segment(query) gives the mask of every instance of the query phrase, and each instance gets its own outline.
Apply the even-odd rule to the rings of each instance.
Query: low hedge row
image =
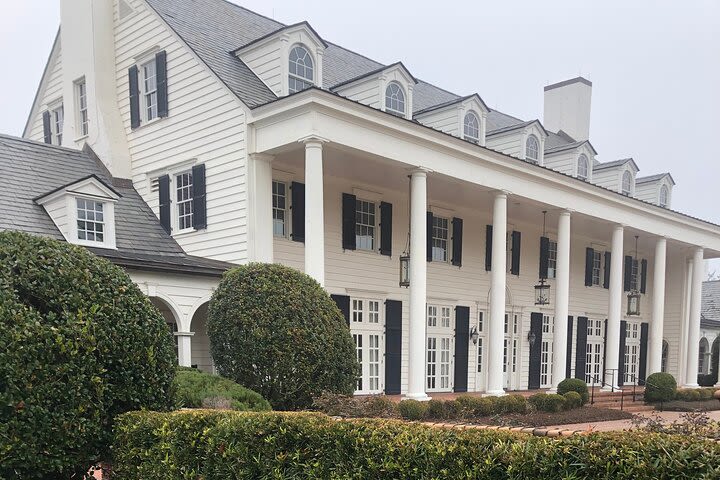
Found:
[[[720,444],[672,435],[622,432],[551,438],[484,430],[443,429],[415,423],[374,419],[338,421],[318,413],[261,413],[195,410],[169,413],[133,412],[120,416],[115,423],[114,470],[116,480],[227,479],[293,478],[314,479],[443,479],[448,478],[499,479],[552,478],[635,480],[666,478],[718,478],[720,474]]]
[[[684,389],[678,389],[675,393],[675,400],[690,401],[703,401],[712,400],[714,393],[717,389],[712,387],[708,388]]]

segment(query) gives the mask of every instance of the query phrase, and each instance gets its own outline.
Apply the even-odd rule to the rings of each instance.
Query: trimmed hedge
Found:
[[[271,409],[270,404],[261,395],[230,380],[217,375],[213,375],[193,368],[180,367],[175,378],[174,385],[176,407],[194,408],[207,407],[211,404],[217,406],[223,405],[235,410],[248,411],[265,411]]]
[[[675,400],[688,401],[703,401],[712,400],[716,388],[696,388],[692,389],[678,389],[675,394]]]
[[[588,386],[587,386],[586,382],[581,379],[573,378],[566,378],[559,383],[557,390],[557,394],[563,395],[569,392],[576,392],[580,395],[581,399],[581,405],[584,405],[588,402],[589,398]]]
[[[568,391],[562,395],[565,400],[565,407],[569,410],[581,407],[583,403],[581,395],[575,391]]]
[[[666,402],[674,399],[676,394],[677,386],[675,378],[669,373],[658,372],[647,376],[644,393],[644,398],[646,402]]]
[[[565,478],[582,479],[645,480],[661,478],[717,478],[720,473],[720,444],[679,436],[647,433],[617,432],[552,438],[485,430],[448,429],[389,420],[367,420],[337,421],[321,414],[221,412],[196,410],[171,413],[135,412],[122,415],[116,422],[114,473],[117,480],[155,480],[241,478],[370,479],[486,479]]]
[[[548,394],[542,392],[529,396],[528,401],[536,410],[548,412],[559,412],[567,409],[566,400],[564,396],[557,394]]]

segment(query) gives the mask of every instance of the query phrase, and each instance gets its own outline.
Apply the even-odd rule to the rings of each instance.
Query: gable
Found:
[[[49,105],[58,100],[62,100],[63,94],[62,61],[62,55],[60,37],[60,31],[59,28],[49,56],[28,117],[22,136],[26,138],[38,141],[43,141],[44,137],[43,130],[42,112],[48,109]]]

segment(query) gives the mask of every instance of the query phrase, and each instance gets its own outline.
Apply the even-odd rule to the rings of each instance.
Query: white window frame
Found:
[[[76,115],[76,141],[89,136],[89,120],[87,84],[84,76],[74,82],[74,96]]]
[[[431,256],[433,262],[449,263],[451,260],[451,227],[452,223],[449,217],[438,215],[433,215],[432,235],[431,244],[432,247]],[[445,250],[444,248],[445,258],[436,257],[436,242],[445,242]],[[444,230],[446,234],[445,239],[435,234]],[[446,226],[437,226],[436,221],[444,222]]]
[[[188,169],[177,171],[170,174],[170,199],[174,228],[172,230],[174,234],[179,234],[196,231],[192,225],[195,212],[193,211],[193,189],[192,168]],[[180,228],[180,202],[177,197],[178,191],[178,177],[183,176],[184,175],[190,175],[190,186],[184,185],[183,188],[189,188],[189,198],[182,201],[183,204],[189,203],[191,212],[190,215],[190,227]]]
[[[600,286],[603,279],[602,271],[603,267],[602,256],[602,252],[597,250],[593,250],[592,280],[592,286]]]
[[[479,116],[472,110],[470,110],[464,115],[463,122],[463,138],[467,140],[471,141],[475,143],[479,143],[480,136],[481,132],[481,121]],[[471,133],[467,133],[469,129],[476,129],[476,135],[472,135]],[[471,126],[468,121],[469,118],[474,118],[475,124]]]
[[[448,392],[452,391],[454,384],[454,346],[455,310],[453,305],[437,303],[428,303],[426,307],[426,336],[425,343],[426,347],[425,362],[425,383],[426,391],[443,391]],[[435,349],[430,348],[432,338]],[[446,361],[443,361],[443,354],[447,354]],[[442,349],[443,343],[448,349]],[[431,374],[431,362],[434,367]],[[434,362],[430,361],[432,356]],[[445,366],[447,371],[443,372]]]
[[[406,114],[408,106],[408,96],[404,88],[398,81],[392,81],[387,83],[384,94],[383,103],[386,112],[391,113],[398,116],[406,117]],[[401,110],[393,108],[388,104],[390,99],[390,105],[395,101],[400,102],[397,98],[393,98],[389,96],[389,90],[392,86],[396,86],[402,96],[402,103],[403,109]]]
[[[549,238],[548,247],[548,265],[547,278],[552,279],[556,278],[557,260],[557,241]]]
[[[61,146],[64,128],[64,105],[61,100],[49,106],[51,134],[51,144]]]
[[[590,169],[588,157],[584,154],[582,154],[578,157],[577,164],[577,169],[576,174],[577,178],[584,180],[589,180],[589,173]],[[584,165],[585,169],[584,173],[581,174],[581,165]]]
[[[630,287],[631,291],[640,291],[640,282],[639,267],[640,259],[633,258],[631,263],[630,282]]]
[[[361,363],[361,375],[358,379],[361,385],[356,384],[355,394],[378,394],[384,392],[385,322],[383,308],[384,301],[378,298],[356,297],[350,297],[350,329],[353,339],[357,358]],[[377,338],[376,352],[378,357],[371,361],[371,338]],[[373,366],[378,369],[373,372]],[[360,346],[357,345],[360,339]],[[373,381],[377,382],[374,386]]]
[[[291,222],[289,222],[289,204],[290,200],[289,189],[289,183],[281,180],[273,179],[272,182],[272,210],[273,232],[273,238],[289,238],[289,227]],[[283,235],[278,235],[275,229],[276,220],[276,212],[282,212],[283,216],[282,224],[283,226]],[[281,197],[284,197],[284,208],[276,207],[276,199]],[[282,185],[284,188],[284,195],[279,195],[276,191],[276,185]]]
[[[626,320],[626,328],[625,351],[622,352],[624,365],[623,378],[624,385],[632,385],[636,383],[638,379],[639,368],[640,336],[640,322],[634,321]],[[630,374],[634,375],[635,380]]]
[[[317,64],[309,48],[303,44],[297,43],[289,47],[287,60],[288,70],[288,94],[296,93],[307,89],[316,85],[315,76],[316,78]],[[311,77],[305,77],[295,73],[291,73],[290,68],[291,62],[290,57],[295,49],[299,48],[304,50],[311,63],[310,67],[311,73]],[[295,89],[291,88],[291,79],[308,85],[301,89]],[[308,69],[307,64],[302,67]]]
[[[158,110],[157,73],[157,63],[155,53],[151,56],[147,56],[139,61],[137,65],[139,76],[138,80],[140,93],[140,109],[141,123],[144,124],[155,121],[159,119]],[[153,90],[148,90],[146,83],[146,74],[145,67],[151,64],[154,71],[155,87]],[[154,94],[155,99],[154,106],[154,116],[149,116],[148,111],[150,105],[146,96]]]
[[[71,242],[80,245],[85,246],[115,249],[116,247],[114,206],[115,202],[107,199],[91,195],[86,195],[78,193],[66,195],[66,207],[68,214],[68,233]],[[80,239],[78,235],[78,211],[77,200],[79,199],[88,200],[98,202],[102,204],[103,211],[104,237],[102,242],[85,240]]]
[[[537,136],[533,134],[529,134],[525,141],[525,159],[534,162],[539,163],[540,159],[540,141]],[[529,149],[528,147],[531,140],[534,140],[536,147],[536,157],[532,158],[529,154]]]
[[[669,199],[670,195],[668,186],[664,184],[660,186],[658,197],[658,205],[664,208],[668,208],[669,206]],[[664,195],[664,200],[663,198]]]
[[[356,196],[356,212],[355,225],[356,251],[374,252],[378,252],[379,212],[379,207],[377,202]],[[365,229],[371,232],[370,238],[372,245],[368,246],[359,241],[361,237],[367,237],[359,234]],[[362,209],[363,205],[372,206],[372,213],[363,211]],[[363,221],[365,216],[369,217],[372,214],[371,224],[367,221]]]
[[[621,188],[620,190],[622,194],[628,196],[632,196],[633,192],[633,177],[632,173],[628,170],[624,170],[621,175]],[[628,179],[628,184],[626,190],[625,180]]]

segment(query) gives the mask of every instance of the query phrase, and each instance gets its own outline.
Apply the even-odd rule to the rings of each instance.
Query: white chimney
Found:
[[[79,149],[85,142],[91,147],[115,177],[131,178],[131,164],[128,146],[117,97],[114,31],[114,0],[60,0],[61,30],[64,112],[63,145]],[[88,118],[88,135],[83,138],[78,124],[77,83],[81,79],[85,80]]]
[[[544,127],[549,131],[554,132],[563,131],[578,141],[589,140],[592,82],[582,77],[578,77],[544,87]]]

